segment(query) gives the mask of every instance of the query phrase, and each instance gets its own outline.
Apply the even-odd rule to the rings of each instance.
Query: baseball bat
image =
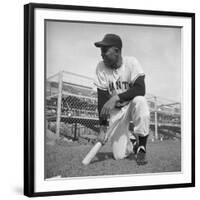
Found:
[[[97,142],[91,149],[85,157],[82,162],[84,165],[88,165],[98,152],[102,146],[102,143],[101,142]]]

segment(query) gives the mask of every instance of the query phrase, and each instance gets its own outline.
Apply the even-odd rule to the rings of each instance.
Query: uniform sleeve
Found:
[[[131,61],[130,67],[132,68],[130,68],[131,74],[131,83],[134,84],[134,83],[137,79],[138,77],[143,76],[145,75],[140,63],[136,58],[132,58]]]
[[[145,85],[144,78],[146,77],[142,76],[140,76],[135,80],[134,84],[131,84],[129,89],[126,91],[118,95],[120,99],[120,102],[129,101],[136,97],[137,96],[144,96],[145,94]]]
[[[97,89],[98,104],[99,120],[99,124],[102,125],[108,125],[108,123],[107,119],[104,119],[104,118],[100,116],[101,111],[104,105],[109,99],[110,97],[108,91],[104,91],[104,90]]]
[[[103,69],[101,61],[97,66],[96,69],[95,73],[94,84],[98,89],[103,90],[108,90],[108,85],[106,77],[106,74],[104,70]]]

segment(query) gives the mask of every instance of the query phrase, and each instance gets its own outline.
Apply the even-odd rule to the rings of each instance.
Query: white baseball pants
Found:
[[[120,109],[115,109],[111,111],[110,117],[109,126],[107,134],[108,134],[108,138],[111,142],[113,153],[114,158],[117,159],[122,159],[128,156],[133,150],[132,144],[130,141],[130,136],[129,125],[130,121],[133,121],[134,127],[134,133],[139,135],[142,136],[147,136],[149,133],[149,123],[150,117],[148,105],[146,100],[145,97],[141,96],[137,96],[132,100],[125,106]]]

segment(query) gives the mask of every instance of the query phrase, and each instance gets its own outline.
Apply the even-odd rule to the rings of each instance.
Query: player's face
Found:
[[[104,64],[108,67],[112,68],[116,68],[116,65],[118,61],[119,56],[119,52],[117,48],[115,47],[102,47],[101,50],[101,55],[103,59]]]

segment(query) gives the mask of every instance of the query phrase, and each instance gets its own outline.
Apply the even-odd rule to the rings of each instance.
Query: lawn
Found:
[[[147,147],[148,151],[147,156],[148,160],[148,164],[143,166],[138,166],[136,163],[134,154],[125,159],[121,160],[114,160],[112,154],[111,148],[109,142],[104,146],[88,166],[84,166],[81,162],[84,157],[93,145],[91,144],[81,144],[78,142],[74,142],[63,140],[54,140],[51,138],[46,140],[45,157],[45,178],[49,178],[57,176],[64,177],[74,177],[91,176],[108,175],[131,174],[151,173],[170,172],[176,172],[181,171],[181,140],[168,140],[152,142],[150,140]]]

